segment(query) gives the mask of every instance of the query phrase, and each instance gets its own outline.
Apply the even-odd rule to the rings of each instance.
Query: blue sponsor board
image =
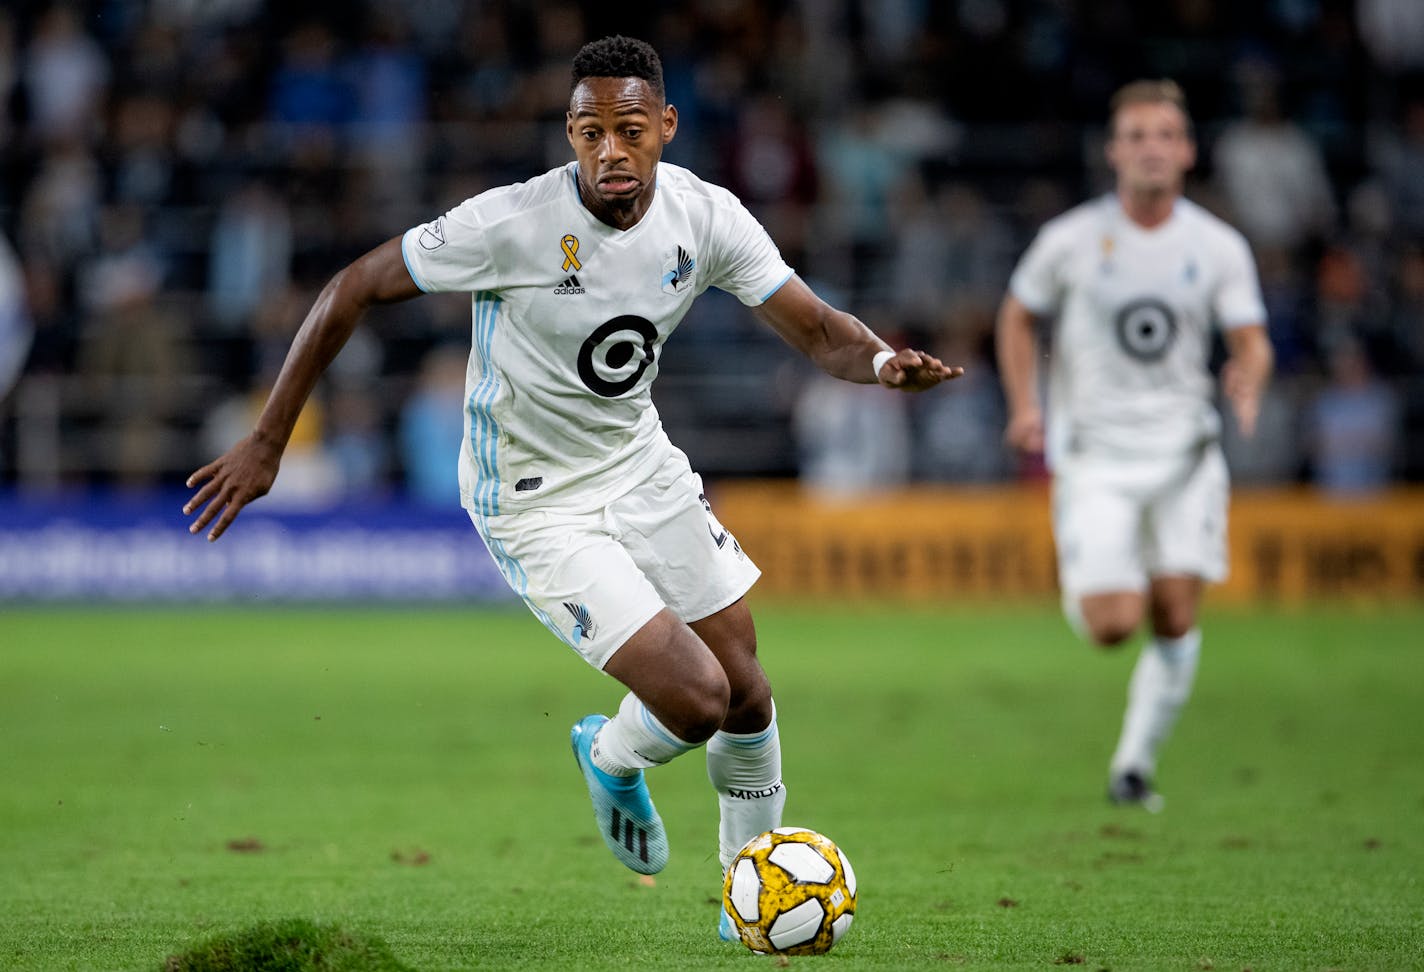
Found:
[[[466,514],[461,509],[435,510],[395,503],[339,507],[317,511],[269,510],[255,504],[216,544],[188,533],[189,519],[180,512],[186,496],[132,498],[83,496],[37,500],[0,496],[0,601],[59,602],[116,601],[210,602],[215,601],[296,601],[487,602],[514,598]]]

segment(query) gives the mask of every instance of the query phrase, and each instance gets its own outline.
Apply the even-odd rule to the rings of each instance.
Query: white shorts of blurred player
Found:
[[[1224,580],[1227,574],[1226,530],[1229,486],[1228,468],[1220,448],[1214,443],[1181,458],[1121,459],[1076,456],[1058,464],[1053,480],[1053,514],[1060,583],[1065,607],[1072,617],[1081,598],[1091,594],[1145,590],[1151,576],[1192,574],[1212,583]]]
[[[742,597],[760,576],[760,571],[711,512],[700,475],[693,473],[684,454],[674,449],[655,474],[601,510],[583,513],[544,509],[493,517],[470,514],[507,582],[541,622],[600,671],[614,652],[665,606],[688,623],[709,617]]]

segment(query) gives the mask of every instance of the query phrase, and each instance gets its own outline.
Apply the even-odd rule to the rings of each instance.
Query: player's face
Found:
[[[1132,192],[1179,192],[1186,172],[1195,164],[1195,146],[1189,133],[1185,116],[1177,106],[1169,103],[1139,103],[1125,105],[1119,109],[1114,120],[1112,136],[1107,146],[1107,159],[1116,174],[1120,188]]]
[[[623,230],[637,223],[653,199],[656,166],[664,145],[671,141],[677,128],[676,109],[663,103],[647,82],[639,78],[609,78],[586,78],[573,89],[565,130],[578,160],[578,180],[584,203],[598,219]]]

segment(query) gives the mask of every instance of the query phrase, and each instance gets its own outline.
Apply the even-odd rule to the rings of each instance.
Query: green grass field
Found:
[[[520,612],[345,610],[6,610],[0,621],[0,969],[153,970],[200,940],[270,920],[307,918],[381,940],[410,969],[759,969],[779,964],[716,940],[715,802],[697,753],[651,775],[652,790],[670,830],[674,858],[653,887],[642,886],[603,849],[566,742],[569,724],[590,710],[611,711],[621,693]],[[850,610],[758,606],[763,659],[777,689],[789,792],[786,820],[832,835],[855,863],[861,886],[856,926],[832,954],[790,963],[836,969],[1047,969],[1057,965],[1119,970],[1424,969],[1424,609],[1210,612],[1198,689],[1161,767],[1167,810],[1156,816],[1106,805],[1103,770],[1117,730],[1132,652],[1101,656],[1074,641],[1050,607]]]

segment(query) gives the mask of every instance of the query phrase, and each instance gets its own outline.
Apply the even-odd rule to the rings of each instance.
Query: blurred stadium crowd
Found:
[[[921,340],[970,373],[947,392],[910,398],[820,379],[730,299],[709,293],[667,346],[655,395],[670,433],[705,475],[796,475],[832,491],[912,481],[995,482],[1028,475],[1001,445],[1002,407],[991,355],[993,315],[1013,264],[1042,221],[1109,185],[1101,160],[1106,99],[1119,84],[1140,76],[1177,78],[1191,97],[1201,155],[1188,195],[1237,224],[1254,243],[1280,367],[1256,443],[1227,442],[1239,482],[1299,482],[1358,493],[1424,477],[1424,4],[1416,0],[1169,0],[689,0],[683,4],[446,0],[275,3],[262,0],[9,0],[0,11],[0,425],[0,485],[41,492],[69,486],[172,487],[246,431],[305,309],[328,276],[355,255],[483,189],[529,177],[572,157],[562,133],[569,58],[585,40],[617,31],[644,37],[660,50],[682,126],[666,157],[734,190],[763,222],[805,279],[893,340]],[[295,501],[408,494],[421,501],[452,502],[469,303],[442,296],[376,310],[335,365],[299,428],[278,485]]]

